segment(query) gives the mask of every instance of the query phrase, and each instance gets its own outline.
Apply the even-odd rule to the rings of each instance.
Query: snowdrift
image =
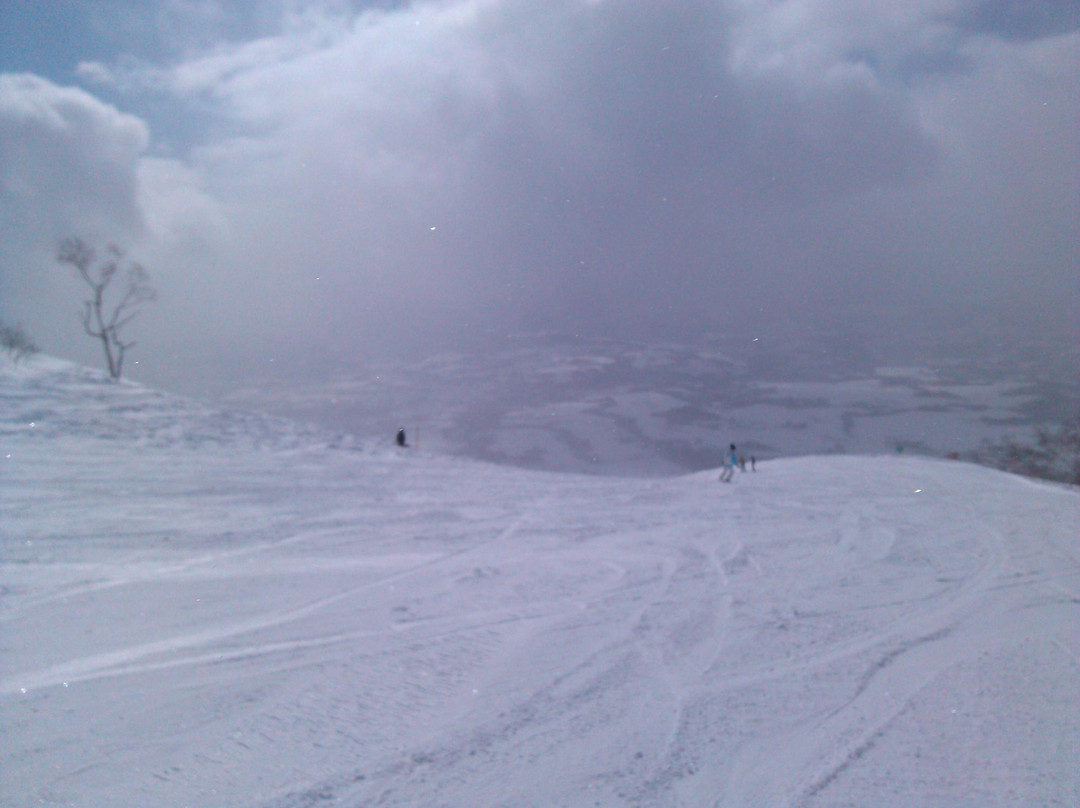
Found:
[[[1077,491],[967,465],[906,457],[811,457],[771,462],[722,486],[713,472],[656,481],[533,473],[353,441],[278,419],[211,408],[41,357],[17,367],[0,365],[0,712],[0,803],[6,806],[540,806],[1072,806],[1080,803],[1080,515]]]

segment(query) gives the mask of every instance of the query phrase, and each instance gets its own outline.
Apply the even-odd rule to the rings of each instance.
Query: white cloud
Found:
[[[137,162],[148,146],[150,137],[146,125],[139,118],[123,113],[79,89],[59,86],[34,75],[0,75],[0,152],[5,236],[25,238],[27,229],[38,236],[61,229],[113,227],[128,233],[139,230],[141,215],[135,202]]]
[[[60,115],[50,98],[67,92],[97,129],[57,150],[82,166],[94,154],[112,154],[112,185],[91,173],[76,191],[60,187],[36,144],[20,181],[41,186],[42,209],[63,220],[66,203],[155,240],[162,265],[181,267],[181,245],[200,245],[202,259],[189,269],[192,288],[221,288],[220,306],[251,341],[398,342],[420,332],[536,325],[609,329],[708,327],[732,319],[722,310],[797,310],[829,288],[841,304],[855,294],[888,288],[900,269],[917,263],[922,295],[961,276],[949,268],[985,258],[976,245],[993,235],[1024,229],[1016,243],[1039,243],[1033,223],[1044,212],[1056,223],[1050,245],[1038,248],[1056,278],[1069,266],[1064,226],[1077,207],[1062,196],[1071,179],[1052,176],[1055,163],[1077,161],[1068,140],[1075,132],[1075,44],[1045,40],[1012,42],[963,29],[968,0],[932,0],[886,5],[834,0],[635,2],[456,0],[348,15],[341,4],[293,4],[276,27],[261,23],[256,36],[217,39],[177,63],[148,65],[127,57],[112,65],[83,64],[81,77],[114,80],[113,89],[164,92],[170,104],[189,104],[204,124],[183,159],[149,158],[146,124],[77,90],[37,85],[41,115]],[[1026,184],[1022,207],[1000,202],[1008,190],[1000,164],[1041,179]],[[1041,82],[1052,92],[1037,132],[1024,135],[1025,122],[1035,122],[1027,97]],[[226,26],[230,21],[197,4],[184,4],[187,17]],[[164,119],[157,140],[171,136]]]
[[[150,134],[145,122],[114,107],[77,88],[62,87],[34,75],[0,75],[0,285],[4,317],[27,324],[47,348],[70,341],[81,346],[77,318],[58,318],[55,312],[77,307],[77,296],[53,258],[58,241],[69,235],[81,235],[101,247],[111,241],[119,244],[162,276],[196,250],[217,250],[228,225],[221,207],[203,190],[197,172],[175,160],[149,156]]]
[[[78,64],[75,71],[75,75],[79,78],[91,84],[107,86],[116,84],[117,80],[114,71],[108,66],[98,61],[83,61]]]

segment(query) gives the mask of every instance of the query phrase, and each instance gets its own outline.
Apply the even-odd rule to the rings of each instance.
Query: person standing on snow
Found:
[[[396,442],[397,446],[402,447],[407,447],[405,428],[400,428],[396,435]]]
[[[725,482],[731,482],[735,468],[738,463],[738,458],[735,443],[730,444],[730,454],[720,475],[719,480]]]

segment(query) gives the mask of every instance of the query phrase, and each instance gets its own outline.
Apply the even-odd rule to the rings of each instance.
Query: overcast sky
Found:
[[[236,362],[323,361],[505,338],[508,333],[545,328],[630,339],[691,339],[709,331],[799,327],[799,323],[858,322],[883,308],[918,329],[951,319],[988,324],[1021,317],[1080,339],[1080,1],[891,0],[446,0],[442,2],[214,2],[207,0],[4,1],[0,13],[0,317],[25,328],[50,353],[99,363],[77,319],[82,288],[53,259],[58,239],[70,234],[122,245],[151,271],[160,299],[131,329],[138,377],[180,388],[235,371]]]

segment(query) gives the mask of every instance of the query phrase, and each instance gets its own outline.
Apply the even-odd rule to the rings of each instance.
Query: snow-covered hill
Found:
[[[724,486],[713,471],[666,479],[618,479],[536,473],[351,441],[271,418],[217,410],[39,357],[18,367],[0,366],[0,715],[0,804],[7,806],[489,806],[1073,806],[1080,803],[1080,499],[1076,491],[962,464],[908,457],[811,457],[767,462]]]

